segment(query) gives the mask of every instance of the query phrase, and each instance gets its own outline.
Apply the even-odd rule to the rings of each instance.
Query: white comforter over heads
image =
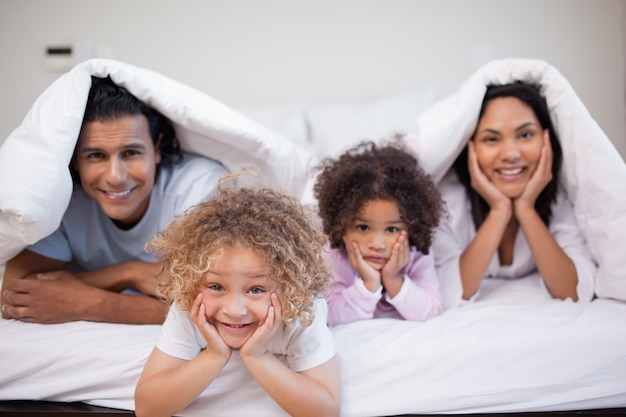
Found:
[[[241,166],[254,165],[261,173],[263,182],[299,197],[309,168],[313,161],[312,155],[288,140],[243,116],[204,93],[155,72],[113,60],[93,59],[78,65],[58,79],[44,91],[34,104],[22,123],[6,140],[0,149],[0,182],[2,189],[0,196],[0,266],[28,245],[34,243],[56,230],[68,205],[72,190],[72,182],[68,167],[79,133],[92,76],[104,77],[110,76],[114,82],[125,87],[134,95],[158,110],[173,122],[183,150],[207,156],[220,161],[232,171]]]
[[[435,181],[439,181],[451,166],[475,129],[479,112],[487,86],[491,84],[504,84],[520,80],[539,84],[545,97],[563,148],[563,170],[562,181],[569,198],[573,204],[577,221],[593,255],[599,266],[595,287],[597,296],[626,300],[626,165],[611,142],[592,117],[567,80],[555,68],[543,61],[518,59],[495,60],[481,68],[468,79],[455,94],[437,103],[419,116],[413,135],[413,144],[426,171],[432,174]]]

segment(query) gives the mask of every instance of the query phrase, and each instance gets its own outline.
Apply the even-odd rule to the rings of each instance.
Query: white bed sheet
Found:
[[[360,321],[333,328],[342,371],[342,416],[372,416],[437,413],[470,413],[544,411],[626,407],[626,302],[598,299],[588,305],[548,299],[540,286],[538,276],[514,281],[492,280],[481,294],[482,300],[445,313],[424,323],[387,319]],[[161,327],[81,322],[52,325],[40,325],[2,319],[0,323],[0,400],[26,399],[64,401],[83,401],[96,405],[132,410],[134,386],[144,363],[158,336]],[[283,415],[282,411],[247,374],[236,358],[226,377],[242,382],[238,390],[222,394],[218,398],[202,396],[180,416]]]

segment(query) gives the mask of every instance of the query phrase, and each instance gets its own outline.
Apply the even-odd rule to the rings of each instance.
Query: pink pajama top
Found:
[[[431,250],[427,256],[412,247],[409,262],[400,272],[404,275],[404,281],[400,291],[392,298],[384,292],[382,286],[375,292],[370,292],[356,272],[350,265],[347,255],[343,249],[339,250],[327,249],[326,258],[331,266],[334,283],[326,297],[329,309],[328,318],[328,325],[333,326],[358,320],[377,318],[395,318],[416,321],[424,321],[441,313],[442,305],[437,272],[434,263],[434,257]]]

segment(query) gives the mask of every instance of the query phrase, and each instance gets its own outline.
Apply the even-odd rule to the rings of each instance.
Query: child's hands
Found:
[[[402,279],[398,272],[408,264],[410,257],[410,249],[409,242],[406,231],[402,230],[398,236],[398,240],[394,243],[390,257],[384,266],[381,271],[383,286],[387,289],[391,286],[393,282],[399,278]]]
[[[207,342],[207,350],[229,359],[232,352],[232,350],[224,341],[214,326],[209,323],[206,318],[206,309],[202,301],[202,293],[198,293],[189,311],[190,316],[195,325],[196,325]]]
[[[267,344],[278,329],[282,320],[282,307],[279,299],[276,293],[272,293],[270,297],[271,303],[264,321],[252,334],[240,349],[240,353],[242,358],[246,357],[250,358],[263,356],[267,351]]]
[[[536,169],[529,181],[526,185],[521,195],[513,201],[516,214],[524,210],[534,210],[535,203],[539,195],[552,179],[552,172],[553,154],[549,138],[549,131],[546,129],[543,136],[544,142],[539,161]]]
[[[356,271],[363,281],[364,284],[369,291],[374,292],[382,285],[380,272],[375,269],[366,262],[363,257],[356,242],[349,242],[344,237],[344,242],[351,267]]]
[[[468,168],[471,180],[471,186],[487,203],[491,209],[501,207],[511,211],[511,200],[500,191],[489,179],[482,171],[479,166],[473,140],[468,142]]]

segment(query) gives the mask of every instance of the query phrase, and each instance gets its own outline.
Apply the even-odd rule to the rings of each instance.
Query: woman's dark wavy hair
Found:
[[[110,121],[129,116],[144,115],[147,120],[152,141],[155,147],[158,145],[161,155],[159,166],[172,166],[182,161],[182,155],[179,143],[172,125],[166,117],[130,93],[126,88],[116,85],[109,77],[103,78],[92,76],[92,83],[88,97],[82,124],[95,121]],[[79,183],[79,175],[70,163],[70,168],[74,182]]]
[[[440,194],[427,174],[419,167],[417,159],[405,148],[402,136],[397,136],[386,144],[378,145],[370,141],[365,141],[347,150],[337,158],[325,158],[315,170],[319,171],[314,188],[314,194],[318,202],[318,208],[324,232],[329,236],[331,248],[344,248],[343,235],[365,204],[372,200],[383,199],[397,201],[401,218],[408,227],[409,244],[426,255],[431,245],[435,229],[438,224],[443,208]]]
[[[552,179],[536,199],[535,208],[540,217],[545,224],[549,225],[552,214],[551,205],[556,199],[563,156],[558,135],[554,128],[546,101],[540,92],[540,86],[524,82],[518,81],[513,83],[502,85],[493,85],[488,87],[479,113],[478,120],[482,118],[488,103],[493,99],[505,97],[513,97],[519,99],[533,110],[542,128],[549,130],[551,146],[553,152]],[[467,145],[455,161],[453,167],[460,181],[464,186],[470,198],[473,220],[477,230],[489,214],[489,207],[485,200],[472,188],[467,159]],[[470,140],[474,139],[473,135]]]

